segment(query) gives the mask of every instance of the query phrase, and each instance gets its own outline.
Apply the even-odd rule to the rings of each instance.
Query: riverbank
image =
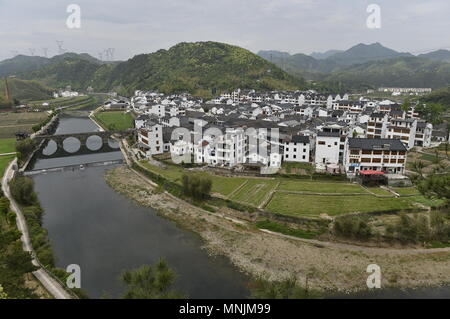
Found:
[[[8,165],[2,180],[2,188],[6,198],[10,201],[10,210],[16,214],[17,229],[22,233],[21,239],[23,246],[23,250],[30,253],[32,257],[32,264],[39,268],[33,272],[33,275],[52,296],[57,299],[71,299],[74,297],[66,291],[56,277],[41,264],[33,247],[27,221],[19,205],[15,200],[12,195],[9,188],[9,182],[14,176],[13,166],[14,162]]]
[[[239,268],[255,277],[262,276],[269,280],[280,280],[293,276],[297,277],[297,281],[301,286],[307,281],[310,288],[327,292],[352,292],[366,289],[367,266],[374,263],[380,265],[382,272],[382,287],[408,288],[446,284],[450,283],[450,252],[446,250],[410,250],[358,247],[342,244],[325,245],[318,242],[309,242],[259,231],[253,224],[230,218],[225,206],[215,213],[207,212],[165,193],[153,183],[123,166],[107,172],[105,179],[112,188],[139,203],[157,210],[161,215],[174,221],[181,227],[198,233],[204,239],[204,247],[209,253],[226,256]]]

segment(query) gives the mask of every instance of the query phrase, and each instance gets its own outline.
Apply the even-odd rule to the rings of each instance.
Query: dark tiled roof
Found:
[[[401,140],[397,139],[379,139],[357,138],[348,138],[348,144],[350,149],[360,149],[365,150],[382,149],[385,147],[390,150],[397,151],[405,151],[407,150]]]
[[[319,132],[318,131],[317,136],[326,137],[340,137],[340,133],[338,132]]]
[[[295,135],[293,136],[292,137],[291,142],[298,143],[309,143],[309,137],[307,136]]]

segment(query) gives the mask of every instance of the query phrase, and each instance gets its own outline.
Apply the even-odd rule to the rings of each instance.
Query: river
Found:
[[[157,215],[152,209],[140,206],[129,199],[117,193],[108,186],[103,178],[104,172],[114,166],[91,167],[34,175],[35,189],[45,213],[43,217],[43,227],[47,229],[56,260],[56,266],[64,269],[72,263],[81,266],[81,288],[92,298],[98,298],[103,295],[115,298],[120,296],[125,290],[119,279],[121,272],[126,269],[131,269],[147,264],[153,264],[160,258],[165,258],[177,274],[176,287],[190,298],[245,298],[249,296],[247,285],[250,278],[243,274],[224,257],[209,256],[202,246],[202,240],[194,233],[177,228],[174,223]],[[39,158],[33,168],[38,169],[101,161],[122,159],[121,151],[107,153],[48,159]],[[98,130],[95,124],[88,118],[86,113],[85,117],[62,115],[55,134],[93,132]]]

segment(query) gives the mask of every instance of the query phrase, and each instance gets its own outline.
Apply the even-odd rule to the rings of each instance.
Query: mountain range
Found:
[[[383,86],[405,86],[438,88],[450,85],[450,50],[440,50],[416,56],[406,52],[398,52],[383,46],[379,43],[367,44],[360,43],[344,51],[332,50],[322,53],[315,53],[308,55],[300,53],[291,55],[285,52],[275,51],[259,51],[258,55],[274,63],[289,73],[299,77],[303,77],[309,80],[331,83],[336,82],[350,89],[359,89]]]
[[[33,91],[38,99],[47,96],[50,88],[62,88],[69,85],[75,90],[84,90],[90,86],[96,91],[104,92],[112,90],[124,95],[130,95],[136,89],[157,90],[166,93],[186,91],[198,96],[209,97],[220,92],[234,89],[238,87],[260,90],[316,89],[327,92],[350,91],[382,86],[425,87],[437,88],[450,86],[450,51],[442,50],[416,56],[384,47],[380,43],[368,44],[359,44],[345,51],[332,50],[322,53],[307,55],[300,53],[292,55],[286,52],[276,51],[260,51],[257,55],[243,48],[218,42],[197,42],[193,43],[180,43],[167,50],[160,50],[153,53],[137,55],[127,61],[107,62],[101,61],[87,54],[67,53],[49,58],[20,55],[0,62],[0,77],[15,76],[23,88],[27,87],[23,98],[32,98]],[[42,84],[42,88],[38,89],[36,81]]]
[[[288,74],[275,65],[249,51],[239,47],[216,42],[197,42],[195,43],[180,43],[167,50],[160,50],[154,53],[137,55],[127,61],[112,63],[104,63],[86,54],[67,53],[50,59],[34,57],[18,56],[0,63],[0,75],[5,76],[14,75],[21,79],[32,80],[37,80],[48,86],[58,88],[70,85],[74,90],[84,90],[90,86],[96,91],[105,91],[114,90],[121,94],[130,94],[138,89],[151,90],[158,90],[165,93],[186,91],[195,95],[208,97],[216,92],[233,89],[237,87],[263,90],[286,89],[298,89],[306,87],[306,81]]]

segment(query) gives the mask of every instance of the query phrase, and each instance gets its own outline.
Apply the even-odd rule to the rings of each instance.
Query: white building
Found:
[[[328,165],[339,165],[340,140],[340,132],[319,132],[317,135],[315,147],[315,163],[317,168],[324,168]]]
[[[162,125],[154,123],[148,120],[143,127],[138,130],[138,144],[140,149],[149,157],[158,154],[163,154],[164,150],[163,136]]]
[[[284,148],[283,155],[283,161],[290,162],[310,162],[310,141],[308,136],[293,135],[290,140],[283,143]]]

